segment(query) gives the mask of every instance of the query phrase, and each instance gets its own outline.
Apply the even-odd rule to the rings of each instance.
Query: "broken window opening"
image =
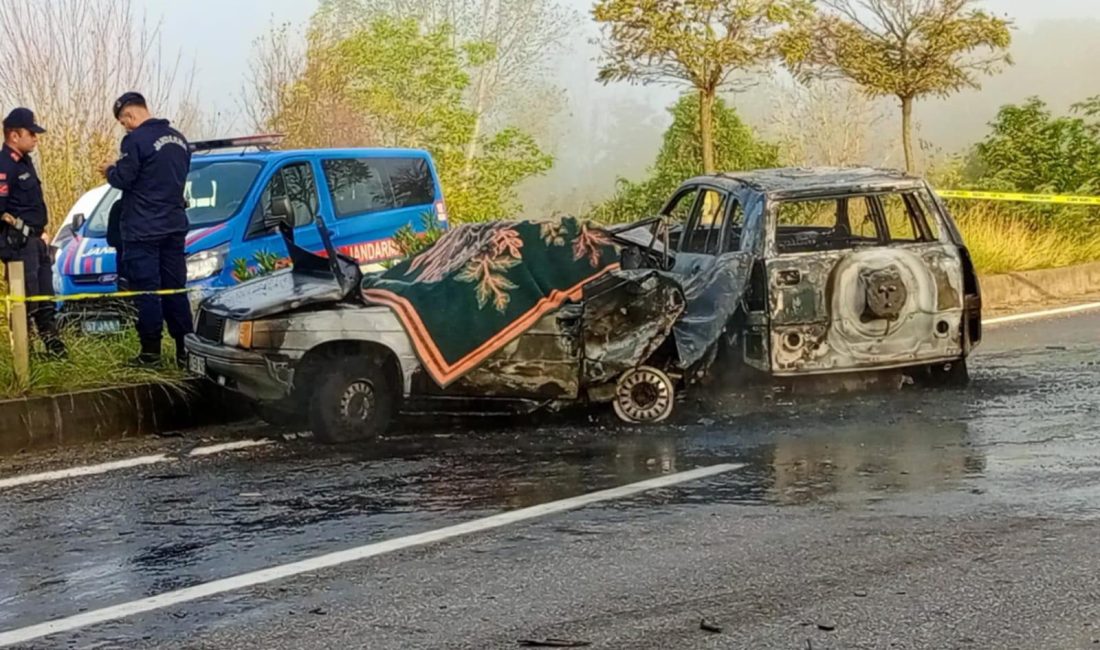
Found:
[[[711,189],[704,189],[694,211],[686,226],[683,245],[679,247],[680,252],[717,255],[730,250],[736,250],[740,244],[740,228],[743,221],[743,214],[738,203],[725,193]]]
[[[785,254],[850,249],[855,247],[881,244],[884,235],[879,220],[875,219],[871,196],[853,196],[830,199],[816,199],[779,202],[777,211],[776,244],[779,254]]]
[[[905,193],[883,194],[876,197],[880,204],[888,232],[888,242],[894,244],[928,243],[938,240],[938,229],[934,232],[930,227],[920,200],[916,192]]]

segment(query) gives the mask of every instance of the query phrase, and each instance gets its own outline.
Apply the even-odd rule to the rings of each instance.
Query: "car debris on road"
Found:
[[[188,347],[197,372],[269,406],[282,419],[305,413],[320,440],[347,441],[382,433],[396,413],[512,413],[608,402],[624,422],[657,423],[671,416],[678,392],[708,377],[716,364],[747,377],[779,378],[900,369],[926,382],[957,385],[967,382],[966,358],[981,339],[981,296],[970,255],[949,212],[925,181],[896,172],[868,169],[780,169],[698,177],[682,184],[658,216],[615,227],[601,227],[571,218],[549,221],[504,221],[456,226],[427,250],[385,271],[364,276],[355,263],[335,251],[322,224],[318,224],[327,256],[313,255],[293,243],[293,213],[278,222],[292,260],[292,267],[221,292],[205,300]]]

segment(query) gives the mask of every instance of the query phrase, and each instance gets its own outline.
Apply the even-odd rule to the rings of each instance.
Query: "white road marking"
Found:
[[[740,469],[741,464],[720,464],[646,480],[623,486],[508,512],[432,531],[365,545],[304,560],[247,573],[35,625],[0,633],[0,647],[26,642],[43,637],[120,619],[211,596],[275,581],[304,573],[313,572],[413,547],[425,545],[579,508],[600,502],[618,499]]]
[[[156,454],[94,465],[78,467],[0,479],[0,490],[25,485],[107,473],[117,470],[177,461],[181,459],[178,455]],[[272,444],[272,440],[260,439],[239,441],[195,448],[186,455],[192,457],[200,457],[228,451],[232,451]]]
[[[271,444],[272,440],[262,439],[256,440],[245,440],[195,448],[188,455],[197,457],[210,455],[229,451],[233,451],[261,446],[265,446]]]
[[[1019,321],[1045,318],[1100,309],[1100,302],[1096,302],[1055,309],[1011,315],[1007,316],[994,318],[982,321],[984,325],[994,325]]]
[[[158,454],[105,463],[97,465],[77,467],[67,469],[0,479],[0,490],[23,485],[105,473],[116,470],[155,464],[168,461],[168,457],[163,454]]]

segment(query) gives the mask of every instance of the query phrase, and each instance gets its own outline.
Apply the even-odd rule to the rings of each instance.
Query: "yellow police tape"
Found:
[[[62,296],[35,296],[19,297],[8,295],[2,296],[3,302],[8,303],[64,302],[100,299],[127,298],[142,296],[153,295],[160,296],[182,294],[198,290],[195,289],[173,289],[169,290],[131,291],[104,293],[87,293]]]
[[[943,198],[950,199],[983,200],[1013,202],[1045,203],[1069,205],[1089,205],[1100,206],[1100,196],[1092,196],[995,192],[960,190],[941,190],[936,192]],[[5,303],[68,302],[98,299],[128,298],[149,295],[172,295],[197,291],[193,289],[176,289],[174,290],[136,291],[104,293],[89,293],[64,296],[49,296],[17,297],[6,295],[1,297]]]
[[[1093,205],[1100,206],[1100,196],[1085,196],[1046,194],[1033,194],[973,191],[955,190],[943,190],[937,192],[941,197],[952,199],[984,200],[1014,202],[1043,203],[1079,205]]]

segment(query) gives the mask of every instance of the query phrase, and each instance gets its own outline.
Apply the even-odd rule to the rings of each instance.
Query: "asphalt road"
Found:
[[[322,448],[305,439],[0,490],[0,640],[48,621],[69,622],[71,630],[15,642],[18,648],[517,648],[524,640],[588,643],[590,648],[1098,648],[1100,638],[1100,312],[992,328],[971,365],[974,382],[968,390],[882,389],[833,396],[711,392],[682,405],[680,421],[655,429],[622,428],[603,418],[422,424],[369,447]],[[291,575],[128,614],[156,594],[180,594],[211,582],[332,553],[424,533],[623,485],[726,463],[742,465],[710,476],[323,568],[303,568]],[[171,439],[115,449],[119,457],[194,444]],[[23,470],[74,465],[80,459],[66,456],[23,460]],[[263,435],[247,428],[233,435]]]

